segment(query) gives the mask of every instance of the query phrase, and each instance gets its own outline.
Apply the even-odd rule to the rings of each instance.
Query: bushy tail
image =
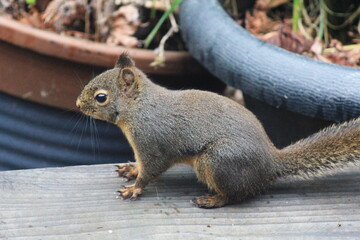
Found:
[[[329,127],[307,138],[301,140],[279,151],[278,162],[281,170],[278,173],[279,176],[294,175],[307,175],[318,174],[328,169],[345,166],[351,164],[360,164],[360,118],[342,124]]]

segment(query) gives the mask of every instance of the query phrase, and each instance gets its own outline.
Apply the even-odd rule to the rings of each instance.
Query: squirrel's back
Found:
[[[274,149],[273,145],[267,136],[261,124],[251,112],[239,104],[232,100],[214,93],[197,90],[168,90],[155,85],[153,87],[162,89],[153,90],[149,90],[151,97],[146,97],[148,101],[143,103],[139,108],[133,121],[139,122],[137,128],[148,128],[147,132],[153,132],[146,137],[162,138],[158,142],[166,142],[168,141],[181,142],[182,146],[191,145],[198,145],[199,151],[205,145],[214,141],[220,138],[226,138],[240,144],[245,144],[260,148],[262,143],[265,148]],[[155,98],[154,91],[158,91]]]

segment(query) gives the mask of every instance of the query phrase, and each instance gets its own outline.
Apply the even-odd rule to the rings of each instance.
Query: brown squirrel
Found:
[[[169,90],[151,82],[142,71],[136,68],[131,58],[126,54],[121,54],[115,67],[94,78],[84,88],[76,103],[82,112],[95,118],[107,121],[120,127],[132,147],[137,164],[128,163],[118,165],[119,175],[128,179],[136,178],[135,184],[126,186],[119,191],[123,199],[137,199],[148,183],[173,165],[179,163],[184,163],[192,166],[199,181],[206,184],[214,195],[196,197],[193,201],[196,206],[204,208],[219,207],[249,198],[266,190],[275,179],[291,175],[307,176],[313,174],[322,174],[324,170],[359,162],[360,158],[360,118],[337,126],[333,126],[280,150],[275,147],[266,134],[261,124],[253,114],[241,105],[229,99],[211,92],[195,90]]]

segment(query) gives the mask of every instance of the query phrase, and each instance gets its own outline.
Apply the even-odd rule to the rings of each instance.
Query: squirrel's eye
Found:
[[[107,104],[109,102],[108,93],[106,90],[102,89],[101,89],[97,91],[96,91],[94,95],[94,98],[98,105],[102,106]]]
[[[107,95],[103,93],[100,93],[95,96],[95,100],[100,103],[105,103],[107,99]]]

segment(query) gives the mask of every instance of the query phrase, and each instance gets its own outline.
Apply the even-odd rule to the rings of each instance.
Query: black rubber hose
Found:
[[[180,11],[180,24],[183,38],[189,50],[195,58],[213,74],[228,84],[240,89],[245,93],[260,101],[265,102],[273,106],[308,116],[339,122],[360,116],[360,70],[353,68],[320,62],[284,50],[264,42],[256,38],[232,20],[216,0],[183,0]]]

